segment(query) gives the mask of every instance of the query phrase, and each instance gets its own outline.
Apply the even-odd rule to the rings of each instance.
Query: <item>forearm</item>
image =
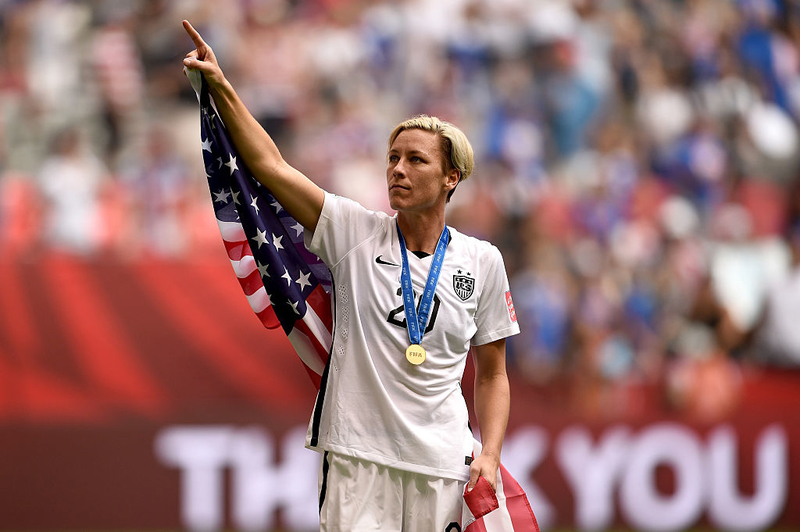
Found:
[[[503,371],[480,378],[476,377],[475,384],[475,408],[481,435],[483,449],[482,453],[495,457],[499,460],[501,449],[507,426],[510,408],[510,389],[507,376]]]
[[[213,51],[188,21],[184,20],[182,24],[196,46],[195,50],[188,53],[182,63],[188,69],[200,71],[205,78],[219,114],[236,148],[241,161],[258,181],[268,188],[285,210],[307,229],[314,230],[320,215],[324,201],[324,191],[300,172],[286,163],[272,139],[250,113],[220,69]]]
[[[325,192],[300,172],[290,166],[283,158],[273,140],[247,109],[227,79],[221,82],[210,86],[210,91],[222,120],[243,162],[257,180],[267,187],[282,206],[299,222],[308,229],[313,230],[316,226],[322,207]]]
[[[278,174],[277,167],[285,163],[276,145],[269,135],[250,113],[230,83],[226,79],[222,83],[208,86],[222,120],[241,158],[257,179],[267,186],[270,179]]]

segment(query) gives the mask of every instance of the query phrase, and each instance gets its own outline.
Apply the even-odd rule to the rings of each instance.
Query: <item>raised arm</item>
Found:
[[[221,70],[212,50],[188,21],[184,20],[183,25],[197,49],[187,54],[183,62],[187,68],[199,70],[205,78],[219,113],[240,155],[255,178],[268,188],[289,214],[307,229],[314,231],[320,215],[324,199],[324,191],[299,171],[292,167],[284,160],[272,139],[249,112]]]

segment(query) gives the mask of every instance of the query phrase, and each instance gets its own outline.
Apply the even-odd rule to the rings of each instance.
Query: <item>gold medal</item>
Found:
[[[406,357],[409,362],[414,365],[418,365],[424,362],[426,358],[426,352],[424,348],[418,344],[411,344],[406,350]]]

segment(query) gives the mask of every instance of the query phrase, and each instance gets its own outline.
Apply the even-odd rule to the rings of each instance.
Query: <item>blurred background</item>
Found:
[[[508,359],[514,401],[503,460],[525,489],[543,529],[738,530],[800,530],[800,4],[790,0],[130,0],[124,1],[0,0],[0,530],[314,530],[317,456],[301,444],[315,393],[282,333],[263,329],[242,297],[219,237],[202,163],[197,99],[182,72],[181,58],[193,47],[180,22],[187,17],[213,48],[227,77],[290,162],[326,189],[388,211],[384,178],[387,133],[402,119],[423,112],[451,121],[465,130],[476,152],[476,173],[452,196],[448,224],[494,243],[503,251],[522,334],[509,340]]]

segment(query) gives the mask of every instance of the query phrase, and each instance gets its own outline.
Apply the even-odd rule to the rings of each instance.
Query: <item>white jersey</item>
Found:
[[[451,228],[449,241],[422,343],[428,358],[417,367],[404,358],[409,342],[400,287],[401,258],[395,217],[368,210],[352,200],[326,193],[322,211],[314,233],[306,232],[306,246],[327,264],[333,275],[334,330],[331,351],[307,434],[306,446],[316,450],[327,450],[399,469],[439,477],[467,480],[469,476],[468,458],[472,453],[472,435],[468,427],[468,411],[460,386],[470,344],[479,346],[520,332],[509,291],[507,277],[500,251],[490,243],[466,236]],[[423,291],[433,257],[420,258],[408,252],[410,270],[417,304]]]

